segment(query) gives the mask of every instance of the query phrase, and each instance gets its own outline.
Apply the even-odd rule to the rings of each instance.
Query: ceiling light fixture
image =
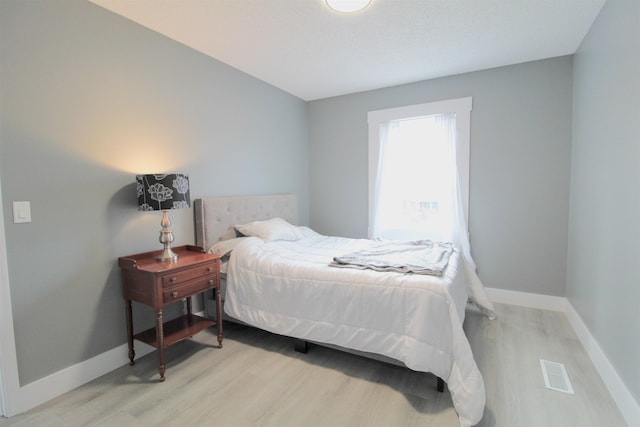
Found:
[[[371,2],[371,0],[325,0],[328,7],[338,12],[349,13],[357,12],[367,7]]]

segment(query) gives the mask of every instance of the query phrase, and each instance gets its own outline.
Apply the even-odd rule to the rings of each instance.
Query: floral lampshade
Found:
[[[138,207],[138,211],[155,211],[188,208],[190,205],[189,176],[185,174],[167,174],[163,175],[155,174],[147,174],[145,175],[136,175],[137,185]]]

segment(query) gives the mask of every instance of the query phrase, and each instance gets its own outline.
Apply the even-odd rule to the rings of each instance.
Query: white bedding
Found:
[[[229,316],[268,331],[297,338],[380,354],[400,361],[413,370],[433,373],[447,382],[462,427],[475,425],[482,417],[485,404],[484,384],[462,327],[467,299],[471,299],[491,313],[492,308],[475,273],[469,269],[459,252],[454,252],[442,277],[328,267],[334,256],[369,248],[371,240],[321,236],[315,234],[296,241],[273,241],[266,243],[258,237],[245,237],[235,244],[227,268],[227,286],[224,310]]]

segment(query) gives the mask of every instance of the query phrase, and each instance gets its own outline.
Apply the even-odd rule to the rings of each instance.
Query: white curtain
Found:
[[[456,153],[456,114],[452,113],[392,121],[381,124],[380,133],[379,155],[375,185],[372,221],[372,237],[395,240],[409,240],[428,239],[436,241],[451,241],[456,245],[475,271],[475,264],[471,256],[468,234],[458,176]]]

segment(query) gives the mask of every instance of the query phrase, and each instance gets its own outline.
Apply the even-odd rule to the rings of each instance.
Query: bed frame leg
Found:
[[[306,341],[299,339],[295,339],[294,342],[294,348],[296,352],[305,353],[305,355],[308,351],[308,344]]]
[[[442,378],[438,377],[436,377],[437,379],[437,391],[440,392],[444,392],[444,381]]]

